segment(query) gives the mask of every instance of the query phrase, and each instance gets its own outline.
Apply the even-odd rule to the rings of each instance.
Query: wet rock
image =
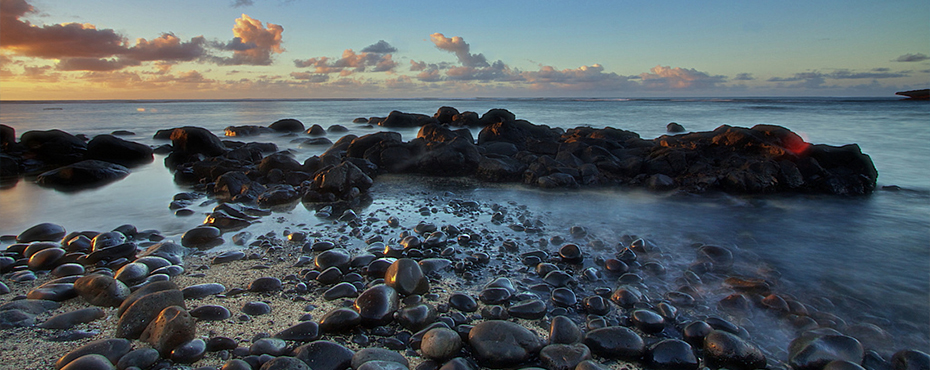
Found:
[[[219,228],[211,226],[198,226],[184,233],[181,238],[181,245],[185,247],[204,248],[210,248],[217,245],[222,242],[222,232]]]
[[[284,340],[303,342],[311,342],[319,339],[321,334],[318,323],[311,321],[304,321],[281,331],[273,336]]]
[[[198,299],[207,297],[213,295],[219,294],[225,291],[227,289],[222,284],[216,283],[206,283],[202,284],[198,284],[189,286],[181,290],[182,293],[185,299]]]
[[[343,370],[349,367],[355,353],[351,350],[339,344],[329,341],[321,341],[323,340],[309,343],[299,347],[294,350],[294,357],[298,358],[308,365],[312,370]]]
[[[323,298],[326,300],[332,300],[342,298],[349,298],[358,296],[358,291],[355,285],[351,283],[347,282],[342,282],[326,290],[323,294]]]
[[[105,161],[129,167],[152,162],[154,159],[153,150],[147,145],[129,141],[110,135],[97,135],[91,141],[87,143],[87,150],[85,158]]]
[[[764,355],[757,347],[752,344],[729,332],[718,330],[714,330],[705,336],[703,346],[705,353],[705,360],[714,366],[718,366],[736,370],[747,370],[763,368],[766,364],[766,359]]]
[[[170,358],[173,362],[190,364],[198,361],[203,358],[206,352],[206,345],[203,339],[198,338],[190,340],[179,345],[171,351]]]
[[[449,298],[449,305],[454,308],[464,312],[473,312],[477,311],[478,306],[476,300],[470,296],[466,294],[462,293],[453,293]]]
[[[583,260],[583,256],[580,247],[575,244],[564,244],[559,250],[559,254],[565,262],[572,263],[579,263]]]
[[[357,369],[365,363],[373,361],[384,361],[396,363],[405,367],[409,366],[408,360],[402,355],[394,351],[382,348],[364,348],[355,353],[351,361],[351,369]]]
[[[591,359],[591,352],[588,347],[583,344],[578,343],[576,344],[550,344],[542,348],[539,354],[540,360],[545,368],[549,370],[574,370],[576,366],[583,361]]]
[[[401,258],[394,262],[387,270],[384,278],[385,284],[393,288],[400,294],[405,296],[415,294],[425,294],[429,289],[429,283],[419,264],[412,259],[406,258]]]
[[[260,355],[267,354],[273,356],[280,356],[286,353],[287,349],[287,344],[284,340],[277,338],[262,338],[253,342],[249,349],[249,353],[252,355]]]
[[[106,316],[106,314],[104,310],[98,307],[91,307],[58,314],[50,318],[38,326],[42,328],[53,329],[68,329],[78,324],[91,322]]]
[[[930,369],[930,357],[927,353],[911,349],[897,351],[891,358],[891,363],[894,369],[895,370],[921,370]]]
[[[413,331],[417,331],[421,330],[436,320],[437,312],[433,306],[425,303],[418,303],[420,304],[409,305],[398,310],[395,315],[395,320],[404,327]]]
[[[649,350],[647,361],[652,368],[660,370],[697,370],[699,363],[692,348],[689,344],[681,340],[675,339],[665,339],[653,345]]]
[[[704,339],[710,332],[714,330],[710,325],[703,321],[695,321],[687,324],[682,330],[683,339],[688,343],[699,348],[703,348]]]
[[[262,277],[252,281],[248,286],[247,290],[251,292],[270,292],[279,291],[283,289],[283,284],[280,279],[273,277]]]
[[[843,360],[835,360],[826,364],[823,368],[823,370],[865,370],[864,367],[858,364]]]
[[[686,132],[686,129],[681,125],[675,122],[672,122],[667,125],[666,126],[666,131],[669,133],[681,133]]]
[[[504,303],[509,301],[512,296],[513,291],[505,288],[499,287],[487,287],[479,293],[479,300],[487,305],[495,305]]]
[[[577,324],[576,324],[566,316],[556,316],[552,318],[549,333],[549,344],[569,344],[580,343],[583,338],[583,334]]]
[[[51,283],[51,282],[42,285],[32,290],[27,293],[27,298],[35,300],[49,300],[61,302],[78,296],[73,286],[73,283]]]
[[[47,248],[32,254],[29,258],[27,264],[30,269],[35,270],[47,270],[56,266],[58,262],[67,252],[61,248]]]
[[[82,370],[86,369],[101,370],[116,370],[116,368],[110,360],[103,356],[98,354],[88,354],[75,359],[61,369],[64,370]]]
[[[183,307],[177,306],[169,306],[161,311],[146,327],[139,339],[152,345],[164,357],[169,357],[172,351],[180,345],[193,339],[196,331],[195,322],[189,313]]]
[[[348,331],[362,323],[362,318],[358,312],[349,308],[341,307],[330,311],[321,317],[319,324],[320,330],[327,333],[335,333]]]
[[[628,328],[615,326],[610,326],[593,330],[588,332],[583,339],[583,343],[589,347],[593,353],[603,357],[632,361],[638,360],[643,357],[645,350],[645,345],[642,338],[637,334]]]
[[[117,363],[121,357],[130,352],[132,345],[130,341],[125,339],[103,339],[90,342],[67,353],[58,360],[55,365],[56,369],[61,369],[75,360],[83,356],[93,354],[100,355],[109,361],[110,365]]]
[[[224,129],[225,136],[235,137],[248,136],[254,136],[259,135],[263,133],[267,133],[274,132],[271,128],[255,125],[243,125],[241,126],[229,126]]]
[[[191,316],[200,320],[213,321],[218,321],[227,319],[231,316],[231,312],[225,307],[217,305],[203,305],[188,311]]]
[[[271,312],[271,306],[264,302],[256,301],[247,302],[242,305],[240,309],[243,313],[251,316],[255,316],[267,314]]]
[[[420,346],[421,351],[424,357],[437,360],[443,360],[451,358],[458,354],[462,347],[462,340],[460,335],[453,330],[446,328],[433,328],[426,332],[423,336]]]
[[[519,318],[534,320],[539,319],[545,316],[547,308],[546,303],[538,299],[527,299],[529,300],[524,300],[510,306],[507,311],[510,315]]]
[[[311,370],[309,366],[304,362],[297,358],[288,356],[279,356],[271,359],[263,364],[260,370]]]
[[[620,286],[613,292],[610,299],[613,302],[619,306],[625,308],[629,308],[633,307],[636,303],[640,302],[642,298],[642,294],[636,289],[628,286]]]
[[[85,160],[66,166],[62,167],[39,174],[36,178],[36,183],[40,185],[52,187],[68,188],[100,185],[121,179],[129,175],[131,171],[127,168],[118,164],[95,160]]]
[[[20,143],[25,147],[28,152],[34,153],[37,158],[45,162],[56,164],[69,164],[82,160],[87,150],[86,143],[80,138],[60,130],[54,129],[53,130],[41,131],[35,130],[24,132],[20,138]]]
[[[277,132],[301,132],[306,130],[302,122],[296,119],[287,118],[278,120],[269,125],[269,128]]]
[[[399,309],[399,295],[395,289],[383,284],[378,284],[368,289],[361,293],[354,303],[354,307],[359,314],[363,325],[370,326],[377,326],[386,324],[392,321],[393,314]]]
[[[551,299],[553,303],[557,306],[562,307],[570,307],[574,306],[577,302],[577,298],[572,290],[568,288],[564,287],[560,287],[555,289],[551,293]]]
[[[144,280],[149,274],[149,269],[146,264],[133,262],[125,265],[118,270],[114,276],[114,278],[130,286],[134,285]]]
[[[351,259],[351,255],[347,250],[340,248],[336,248],[327,250],[320,253],[315,257],[314,262],[315,265],[318,270],[325,270],[331,267],[335,267],[343,271],[347,271]]]
[[[789,364],[796,370],[820,370],[828,363],[835,360],[843,360],[861,364],[864,354],[863,348],[859,341],[854,338],[843,335],[833,329],[816,329],[804,333],[789,344],[788,353]]]
[[[119,360],[116,364],[118,369],[126,369],[130,367],[136,367],[142,369],[147,369],[157,362],[160,356],[157,350],[150,348],[138,348],[130,352],[119,358]]]
[[[240,260],[246,257],[245,253],[241,251],[228,251],[220,254],[214,257],[211,261],[212,264],[221,264],[235,261]]]
[[[518,324],[506,321],[490,320],[475,325],[468,334],[468,341],[473,349],[476,359],[487,366],[495,368],[514,366],[525,362],[532,356],[536,355],[545,343],[532,332]]]
[[[114,336],[121,338],[136,339],[142,334],[148,324],[157,318],[160,313],[166,308],[172,306],[177,306],[184,307],[183,294],[178,290],[174,289],[151,292],[136,298],[131,295],[126,299],[120,307],[121,312]],[[165,356],[168,352],[161,351]],[[183,314],[187,315],[186,310]]]
[[[661,332],[665,326],[665,321],[663,317],[653,311],[644,309],[637,309],[631,315],[631,319],[634,325],[645,333],[652,334]]]
[[[227,149],[220,139],[209,130],[198,127],[187,126],[173,129],[170,134],[170,138],[172,141],[172,148],[175,153],[181,153],[188,155],[202,154],[211,157],[220,155],[225,153]]]
[[[5,328],[23,327],[27,327],[35,325],[35,314],[30,313],[17,309],[9,309],[0,311],[0,328],[7,329]]]

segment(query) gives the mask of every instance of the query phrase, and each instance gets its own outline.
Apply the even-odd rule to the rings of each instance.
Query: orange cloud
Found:
[[[699,88],[714,87],[718,84],[726,82],[726,76],[712,76],[704,72],[697,71],[696,69],[686,69],[678,67],[674,68],[659,65],[651,69],[649,73],[644,73],[640,74],[642,81],[644,87],[655,89],[676,89]]]
[[[126,52],[126,39],[111,29],[98,30],[94,25],[88,24],[71,23],[54,25],[36,26],[19,18],[28,13],[35,12],[35,9],[24,0],[1,0],[0,5],[0,34],[2,34],[2,49],[25,56],[53,59],[73,57],[88,58],[97,58],[108,57]]]
[[[229,58],[218,58],[217,63],[228,65],[269,65],[273,62],[271,57],[273,53],[281,53],[286,50],[281,46],[283,29],[281,25],[266,23],[267,28],[258,20],[243,14],[241,18],[237,19],[233,31],[234,36],[233,40],[226,44],[223,48],[234,52],[233,57]]]

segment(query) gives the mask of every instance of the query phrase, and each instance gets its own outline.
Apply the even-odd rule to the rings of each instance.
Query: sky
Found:
[[[922,0],[685,1],[634,1],[474,0],[470,1],[162,0],[0,0],[0,100],[392,98],[565,97],[893,96],[896,91],[930,88],[930,2]]]

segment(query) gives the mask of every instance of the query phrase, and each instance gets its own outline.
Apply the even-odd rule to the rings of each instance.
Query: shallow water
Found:
[[[762,123],[786,126],[811,142],[837,145],[856,143],[872,158],[880,174],[879,185],[900,185],[902,191],[877,191],[867,198],[800,195],[736,196],[722,194],[670,195],[623,188],[552,192],[512,185],[477,184],[472,182],[413,182],[407,177],[383,177],[372,190],[375,201],[364,213],[414,197],[439,197],[447,192],[485,204],[518,204],[544,220],[551,232],[566,232],[571,225],[585,225],[591,234],[613,249],[622,234],[638,234],[661,248],[670,271],[680,271],[694,260],[693,243],[715,244],[735,250],[747,266],[778,271],[778,290],[808,300],[826,296],[837,306],[836,313],[849,322],[878,322],[895,337],[893,347],[930,348],[930,173],[922,164],[930,155],[930,104],[892,100],[796,99],[586,100],[393,100],[299,101],[11,103],[0,103],[0,123],[12,126],[18,131],[57,129],[91,136],[124,128],[137,134],[125,138],[151,145],[164,144],[152,139],[155,130],[190,125],[205,127],[220,135],[227,125],[267,125],[280,118],[298,118],[307,126],[341,124],[358,136],[381,130],[351,123],[355,117],[385,116],[392,110],[429,114],[444,105],[482,113],[492,108],[506,108],[522,119],[562,128],[611,126],[637,132],[646,139],[661,136],[668,122],[675,121],[694,131],[711,130],[722,124],[749,126]],[[38,187],[25,178],[0,190],[0,234],[15,234],[39,222],[55,222],[71,230],[107,230],[129,222],[141,229],[157,229],[172,239],[200,223],[213,204],[193,207],[197,215],[177,218],[167,207],[173,195],[188,189],[176,185],[158,155],[153,163],[137,167],[126,179],[95,189],[66,193]],[[275,217],[283,217],[291,223],[320,224],[311,211],[299,204],[252,227],[255,235],[276,229]],[[276,143],[280,148],[293,150],[300,161],[326,148],[299,148],[290,141],[307,136],[266,135],[233,139]],[[416,129],[399,130],[407,141],[416,136]],[[750,320],[759,326],[768,319],[758,315]],[[778,337],[780,332],[772,329],[767,336]]]

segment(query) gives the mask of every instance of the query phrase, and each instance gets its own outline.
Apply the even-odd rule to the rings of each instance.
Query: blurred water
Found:
[[[0,104],[0,123],[15,127],[18,135],[29,130],[59,129],[89,136],[127,129],[137,134],[125,138],[151,145],[164,144],[151,138],[156,130],[189,125],[205,127],[219,135],[230,125],[266,125],[281,118],[299,118],[306,126],[342,124],[357,136],[382,130],[351,123],[355,117],[385,116],[391,111],[431,114],[442,105],[481,114],[492,108],[504,108],[533,123],[565,128],[581,126],[614,127],[633,131],[648,139],[665,134],[665,124],[676,121],[691,131],[711,130],[722,124],[750,127],[761,123],[781,125],[795,131],[810,142],[837,145],[856,143],[872,158],[879,172],[879,185],[899,185],[902,191],[878,191],[871,196],[854,198],[802,195],[734,196],[718,194],[672,196],[628,189],[605,189],[558,192],[541,191],[517,185],[477,185],[456,192],[483,202],[516,202],[548,217],[550,225],[582,224],[607,241],[614,241],[622,234],[638,234],[664,247],[672,260],[685,266],[693,257],[692,243],[711,243],[731,248],[780,272],[782,288],[800,297],[829,297],[837,302],[850,301],[843,313],[848,321],[884,322],[904,346],[930,348],[930,173],[923,164],[930,156],[930,104],[889,99],[778,99],[524,100],[362,100],[158,102],[53,102]],[[16,234],[38,222],[56,222],[71,230],[106,230],[129,222],[143,229],[156,228],[171,238],[202,222],[202,217],[176,218],[167,208],[173,194],[186,190],[174,184],[159,155],[154,163],[136,168],[126,179],[97,189],[65,193],[38,187],[26,179],[0,190],[0,234]],[[269,142],[294,150],[300,161],[326,148],[299,148],[290,141],[304,136],[265,135],[237,140]],[[391,186],[376,185],[374,198],[389,197],[404,183],[394,179]],[[312,219],[310,212],[299,206],[286,214],[289,219]],[[416,136],[416,129],[400,130],[406,141]]]

